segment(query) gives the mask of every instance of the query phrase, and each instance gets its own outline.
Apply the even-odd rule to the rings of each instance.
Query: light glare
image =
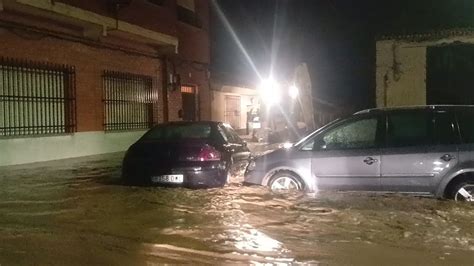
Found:
[[[261,99],[268,105],[273,105],[278,104],[281,100],[281,93],[280,86],[276,81],[271,78],[263,80],[262,81],[259,87],[259,91]]]
[[[299,90],[295,85],[291,85],[293,86],[290,86],[289,91],[289,95],[292,99],[296,99],[298,97],[299,93]]]

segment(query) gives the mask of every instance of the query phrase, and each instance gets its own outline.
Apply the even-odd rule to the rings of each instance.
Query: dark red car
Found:
[[[237,168],[247,164],[250,156],[250,152],[246,144],[229,125],[218,122],[172,122],[159,125],[151,129],[141,138],[129,148],[123,161],[122,176],[126,184],[142,185],[179,186],[195,188],[200,187],[215,187],[224,186],[228,181],[232,172]]]

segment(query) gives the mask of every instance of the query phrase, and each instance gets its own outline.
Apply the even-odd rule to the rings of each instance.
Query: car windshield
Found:
[[[324,129],[327,128],[332,125],[340,121],[341,121],[341,119],[337,119],[325,125],[309,134],[301,139],[296,143],[292,146],[297,147],[299,147],[300,146],[315,135]]]
[[[146,134],[144,135],[143,140],[169,140],[192,139],[206,139],[210,138],[211,134],[211,126],[206,124],[175,124],[171,125],[159,126],[152,129]]]

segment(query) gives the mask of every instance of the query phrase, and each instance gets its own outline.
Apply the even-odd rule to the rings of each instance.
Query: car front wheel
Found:
[[[269,186],[272,191],[286,191],[299,190],[303,190],[303,185],[298,177],[293,173],[285,171],[281,172],[277,172],[271,179],[269,183]]]

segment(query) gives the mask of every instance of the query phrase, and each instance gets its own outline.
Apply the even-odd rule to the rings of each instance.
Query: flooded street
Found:
[[[120,184],[120,165],[123,153],[84,158],[0,168],[0,265],[33,264],[81,265],[94,264],[140,265],[159,263],[182,263],[186,262],[215,264],[230,263],[301,263],[346,265],[350,264],[371,265],[429,264],[434,265],[474,265],[474,205],[408,196],[345,193],[291,194],[275,194],[262,187],[241,187],[241,178],[235,178],[231,184],[221,189],[200,190],[129,187]]]

